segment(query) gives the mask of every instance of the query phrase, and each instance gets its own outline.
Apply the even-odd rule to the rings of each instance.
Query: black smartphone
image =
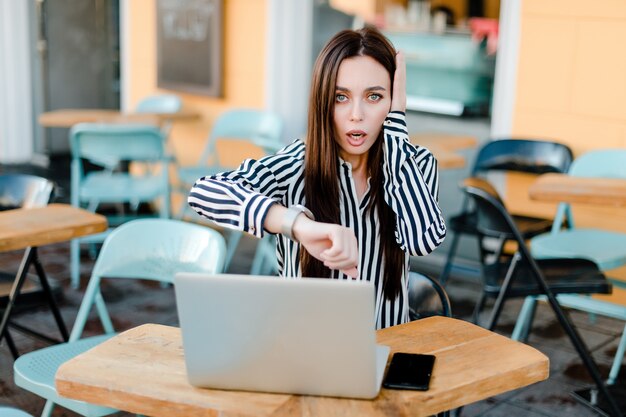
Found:
[[[387,373],[383,382],[384,387],[389,388],[415,390],[428,390],[435,359],[435,355],[400,353],[393,354]]]

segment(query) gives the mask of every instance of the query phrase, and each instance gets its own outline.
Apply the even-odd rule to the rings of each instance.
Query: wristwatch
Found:
[[[293,235],[293,226],[298,215],[304,213],[310,220],[315,220],[313,213],[306,207],[298,204],[288,207],[283,219],[281,230],[281,234],[285,236],[294,242],[298,242],[296,238]]]

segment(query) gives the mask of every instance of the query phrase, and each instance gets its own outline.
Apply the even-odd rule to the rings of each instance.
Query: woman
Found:
[[[288,277],[326,277],[372,281],[376,289],[376,328],[382,328],[408,321],[407,281],[409,268],[409,255],[425,255],[433,251],[444,239],[446,230],[443,218],[437,203],[438,177],[436,160],[428,150],[409,144],[404,114],[406,103],[404,58],[381,33],[374,29],[367,28],[356,31],[346,30],[335,35],[320,53],[314,68],[309,105],[307,139],[295,141],[276,154],[259,160],[246,160],[237,170],[199,179],[191,190],[188,201],[197,212],[223,226],[245,231],[261,238],[267,232],[277,234],[277,250],[280,276]]]

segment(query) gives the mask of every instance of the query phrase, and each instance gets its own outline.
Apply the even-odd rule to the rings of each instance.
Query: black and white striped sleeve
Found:
[[[198,214],[213,221],[221,226],[247,232],[259,238],[263,237],[265,232],[263,225],[268,211],[272,204],[282,200],[284,194],[287,189],[287,183],[293,175],[293,170],[298,168],[301,164],[294,163],[295,159],[302,158],[304,147],[303,141],[295,141],[275,155],[268,156],[258,160],[249,159],[244,161],[238,169],[207,177],[203,177],[196,181],[188,196],[188,203]]]
[[[425,148],[413,146],[409,141],[404,112],[390,112],[384,123],[384,176],[385,200],[395,213],[397,222],[396,239],[401,248],[413,255],[425,255],[431,252],[443,242],[446,232],[445,222],[437,201],[438,197],[438,177],[437,162],[433,155]]]

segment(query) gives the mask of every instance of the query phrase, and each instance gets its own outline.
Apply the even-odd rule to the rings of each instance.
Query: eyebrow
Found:
[[[386,89],[384,87],[380,86],[374,86],[364,89],[367,91],[386,91]],[[345,87],[338,86],[337,85],[336,90],[340,91],[344,91],[348,92],[350,91],[349,89]]]

